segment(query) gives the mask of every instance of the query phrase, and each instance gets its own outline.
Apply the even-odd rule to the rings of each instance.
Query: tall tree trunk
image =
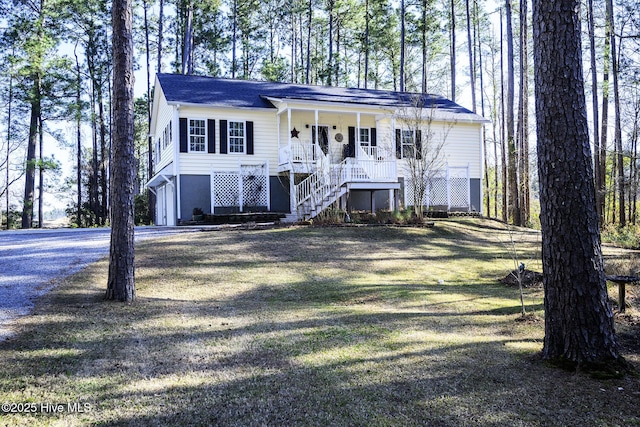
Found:
[[[636,162],[637,150],[637,141],[636,126],[635,124],[633,130],[630,136],[630,156],[628,180],[629,186],[629,191],[627,192],[628,198],[628,219],[630,223],[635,225],[635,200],[637,196],[637,166]]]
[[[422,21],[421,40],[422,63],[421,70],[422,70],[421,77],[421,93],[427,93],[427,66],[426,68],[427,60],[427,0],[422,0],[421,5],[421,23]]]
[[[290,75],[290,79],[291,83],[297,83],[296,76],[296,64],[297,66],[296,59],[297,40],[296,21],[296,15],[293,13],[291,13],[291,54]]]
[[[193,72],[192,55],[193,33],[193,5],[192,1],[188,1],[187,6],[187,13],[185,27],[185,32],[183,40],[182,67],[182,74],[192,74]]]
[[[509,214],[508,203],[508,172],[506,150],[506,117],[504,81],[504,34],[502,14],[502,7],[500,10],[500,53],[501,99],[501,146],[502,196],[502,219],[505,223],[508,219]]]
[[[619,220],[622,227],[626,226],[625,189],[625,184],[624,161],[622,145],[621,116],[620,106],[619,85],[618,81],[619,69],[618,65],[619,61],[616,44],[615,20],[613,12],[613,4],[612,0],[607,0],[606,6],[608,25],[610,29],[611,45],[611,53],[613,77],[614,95],[615,123],[615,134],[614,134],[617,157],[618,175],[616,181],[618,190],[619,208]]]
[[[38,142],[39,118],[41,114],[41,78],[37,71],[33,78],[33,82],[31,106],[31,112],[27,150],[25,177],[24,199],[22,217],[22,229],[32,228],[34,207],[35,174],[36,162],[36,150]]]
[[[590,51],[591,79],[591,85],[593,125],[594,163],[596,202],[596,206],[601,226],[604,222],[604,192],[605,194],[604,181],[605,171],[601,170],[600,155],[599,118],[598,95],[598,84],[596,58],[595,33],[593,4],[593,0],[588,0],[588,28]]]
[[[304,36],[303,16],[301,11],[299,18],[299,28],[300,32],[299,34],[300,64],[300,82],[303,83],[306,81],[304,79],[306,67],[305,62]]]
[[[367,89],[368,87],[369,61],[369,43],[370,31],[369,26],[370,22],[369,9],[369,0],[365,0],[365,24],[364,47],[364,56],[365,54],[364,63],[364,88]]]
[[[103,95],[102,87],[98,85],[97,97],[98,109],[98,117],[100,149],[99,174],[100,195],[99,216],[99,221],[100,225],[105,225],[108,218],[108,181],[107,168],[108,162],[107,139],[107,134]]]
[[[157,49],[157,73],[162,73],[162,63],[163,41],[163,34],[164,28],[163,30],[164,20],[164,0],[159,0],[159,11],[158,26]]]
[[[606,199],[608,195],[606,191],[606,180],[607,173],[606,168],[608,137],[608,114],[610,85],[609,84],[609,77],[611,54],[611,48],[610,44],[611,38],[611,30],[609,26],[609,22],[607,19],[605,27],[604,50],[602,57],[603,64],[602,101],[602,113],[600,133],[600,169],[602,176],[602,187],[603,193],[602,197],[603,203],[603,214],[606,222]]]
[[[233,0],[233,9],[232,14],[233,12],[232,33],[232,60],[231,69],[232,79],[236,79],[237,67],[237,25],[238,13],[237,0]]]
[[[77,200],[77,212],[76,225],[81,228],[83,224],[82,221],[82,140],[81,136],[82,116],[82,102],[81,98],[82,94],[82,75],[79,58],[76,51],[77,45],[74,51],[76,66],[76,117],[76,145],[77,153],[76,160]]]
[[[472,27],[469,0],[466,0],[466,9],[467,31],[468,54],[469,58],[469,66],[470,84],[472,100],[472,111],[476,113],[476,105],[475,74],[475,65],[473,53],[473,46],[474,46],[472,38]]]
[[[143,0],[144,14],[145,43],[146,51],[146,57],[147,109],[147,129],[150,133],[152,101],[151,97],[150,54],[150,45],[149,26],[147,13],[148,5],[146,0]],[[147,136],[147,167],[148,179],[153,178],[153,138]],[[150,221],[154,221],[155,215],[155,197],[154,193],[145,188],[145,192],[147,193],[147,215]]]
[[[518,165],[518,155],[515,142],[514,117],[514,101],[515,97],[514,80],[514,61],[513,38],[512,15],[511,0],[506,0],[507,46],[507,84],[506,107],[506,132],[508,155],[508,177],[510,215],[512,223],[518,226],[522,225],[521,215],[517,167]]]
[[[309,0],[308,16],[307,25],[307,38],[306,61],[305,84],[310,84],[311,59],[311,34],[313,13],[312,0]]]
[[[114,0],[112,8],[113,42],[113,89],[114,117],[111,171],[111,237],[108,281],[105,299],[129,302],[135,300],[134,241],[134,195],[135,175],[134,142],[134,99],[133,95],[134,79],[133,54],[132,11],[131,0]]]
[[[42,113],[38,118],[39,151],[38,172],[38,216],[38,228],[43,228],[43,213],[44,179],[44,163],[43,146],[44,142],[43,131],[43,126]]]
[[[401,6],[400,13],[401,17],[400,40],[400,57],[399,80],[399,88],[400,92],[405,92],[405,54],[406,46],[405,48],[406,31],[405,18],[406,11],[405,4],[405,0],[401,0]]]
[[[528,23],[527,1],[521,1],[520,4],[520,70],[520,83],[517,134],[519,158],[518,173],[519,193],[520,201],[519,201],[521,224],[526,224],[529,220],[530,215],[529,204],[529,157],[528,126],[528,102],[529,98],[528,81],[528,55],[527,51],[528,41]]]
[[[6,171],[5,175],[6,179],[5,193],[6,201],[6,229],[9,230],[11,226],[10,213],[10,157],[11,153],[12,127],[13,88],[14,73],[12,67],[9,72],[9,85],[8,94],[7,117],[7,123],[6,127],[7,135],[7,142],[5,162],[6,166]],[[12,54],[15,54],[15,48],[12,48]]]
[[[456,38],[455,33],[456,29],[455,20],[455,0],[451,0],[450,3],[450,57],[451,89],[451,100],[455,102],[456,100]]]
[[[334,0],[328,0],[327,5],[327,12],[329,16],[328,47],[328,51],[327,82],[328,86],[332,86],[333,68],[334,64],[333,51],[334,46],[333,45],[334,19]]]
[[[593,175],[582,70],[580,11],[580,0],[561,0],[555,1],[533,0],[533,17],[535,84],[541,211],[545,324],[543,358],[589,369],[595,364],[618,361],[620,357],[614,328],[613,313],[609,305],[601,251],[598,218],[595,206]],[[571,168],[555,167],[559,162],[570,162]]]
[[[90,208],[96,222],[95,223],[99,223],[100,214],[99,199],[99,176],[98,147],[98,128],[96,107],[96,81],[94,77],[93,82],[93,88],[91,96],[91,108],[92,146],[91,169],[89,180],[89,190]]]
[[[485,114],[484,90],[483,89],[484,85],[483,74],[482,40],[480,26],[480,17],[479,17],[477,1],[474,1],[474,9],[476,18],[476,22],[475,29],[476,27],[477,55],[479,64],[480,96],[481,114],[484,118]],[[484,160],[485,180],[486,204],[486,214],[489,218],[491,215],[491,203],[490,184],[487,141],[486,134],[486,129],[484,125],[482,125],[482,136]]]

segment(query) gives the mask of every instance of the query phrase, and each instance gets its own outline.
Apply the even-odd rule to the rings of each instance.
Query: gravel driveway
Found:
[[[18,316],[25,315],[31,311],[35,299],[49,291],[58,284],[59,280],[81,270],[81,269],[107,255],[109,251],[110,228],[94,228],[92,229],[57,229],[0,231],[0,341],[5,340],[10,334],[10,322]],[[136,227],[136,241],[183,232],[196,231],[190,228],[154,227]]]

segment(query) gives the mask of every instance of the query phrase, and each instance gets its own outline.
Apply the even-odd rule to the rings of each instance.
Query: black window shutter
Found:
[[[246,154],[253,155],[254,153],[254,141],[253,122],[251,121],[247,121],[246,124]]]
[[[377,146],[377,135],[376,128],[371,128],[370,131],[370,142],[371,146]]]
[[[187,118],[179,118],[179,128],[180,142],[179,140],[180,152],[188,153],[188,125]]]
[[[208,135],[208,152],[211,153],[215,153],[215,120],[213,119],[208,119],[207,125],[208,125],[207,133]]]
[[[421,130],[416,130],[416,145],[415,143],[416,149],[416,159],[421,159],[422,157],[422,142],[421,140],[422,134]]]
[[[220,120],[220,153],[223,154],[227,154],[227,120]]]
[[[395,133],[396,151],[396,155],[397,159],[401,159],[402,157],[402,149],[401,134],[401,130],[399,129],[395,129]]]
[[[348,157],[354,157],[355,155],[355,127],[349,127],[348,130],[348,147],[346,155]]]

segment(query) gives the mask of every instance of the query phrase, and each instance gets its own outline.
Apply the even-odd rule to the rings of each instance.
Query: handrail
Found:
[[[299,208],[309,200],[315,205],[320,206],[324,204],[322,200],[329,196],[345,184],[349,182],[362,182],[379,181],[396,182],[397,176],[396,161],[347,158],[338,164],[330,164],[328,156],[317,147],[317,170],[295,186],[295,206]]]

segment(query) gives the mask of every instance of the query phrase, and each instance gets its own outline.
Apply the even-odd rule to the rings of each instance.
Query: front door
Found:
[[[317,144],[324,154],[327,155],[329,146],[329,127],[321,125],[317,126],[317,133],[315,124],[312,128],[312,140],[314,145]]]

